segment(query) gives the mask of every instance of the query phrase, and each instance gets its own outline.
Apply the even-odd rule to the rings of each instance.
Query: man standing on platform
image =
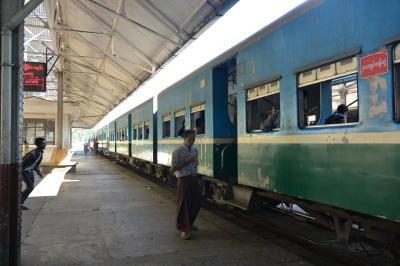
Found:
[[[29,152],[23,157],[22,168],[23,181],[24,181],[26,185],[26,189],[22,192],[22,206],[24,203],[34,188],[34,175],[33,171],[36,171],[39,176],[43,179],[43,175],[40,170],[39,167],[43,157],[43,153],[46,146],[46,142],[44,138],[39,137],[35,139],[36,150],[35,148]],[[28,208],[23,205],[22,210],[27,210]]]
[[[198,229],[193,225],[200,209],[201,199],[201,194],[197,171],[198,161],[198,153],[197,149],[193,147],[195,140],[195,132],[192,130],[186,130],[183,134],[184,143],[175,149],[172,155],[172,171],[177,178],[177,208],[176,215],[177,229],[181,232],[180,237],[185,240],[189,239],[191,231]]]

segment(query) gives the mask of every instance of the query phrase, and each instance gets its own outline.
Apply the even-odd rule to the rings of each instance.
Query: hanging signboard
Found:
[[[23,70],[24,90],[24,91],[41,92],[45,92],[46,90],[46,82],[47,68],[47,64],[45,63],[31,62],[24,62]]]
[[[360,78],[363,79],[383,74],[388,72],[388,52],[387,50],[383,50],[367,56],[361,57],[360,62]]]

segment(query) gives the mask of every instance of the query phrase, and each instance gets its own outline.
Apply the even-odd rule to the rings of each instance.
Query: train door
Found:
[[[237,99],[236,64],[236,58],[233,58],[220,65],[213,70],[213,98],[215,99],[213,103],[213,119],[214,157],[214,176],[230,184],[235,184],[237,180]]]

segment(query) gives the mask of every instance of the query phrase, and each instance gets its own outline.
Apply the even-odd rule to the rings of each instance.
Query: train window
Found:
[[[144,126],[144,139],[149,139],[149,129],[150,121],[145,121]]]
[[[132,132],[132,140],[136,140],[137,138],[137,124],[134,124]]]
[[[174,119],[175,125],[175,137],[182,137],[185,129],[185,110],[179,110],[181,111],[176,111],[174,115],[175,117],[175,121]]]
[[[280,128],[280,83],[277,79],[276,81],[263,84],[252,88],[247,90],[246,118],[247,122],[247,132],[269,132]]]
[[[170,113],[168,114],[163,115],[162,119],[163,119],[162,127],[163,133],[163,138],[165,138],[170,137],[170,133],[171,119],[171,115]]]
[[[299,118],[301,127],[312,127],[330,124],[336,124],[355,123],[359,121],[358,98],[358,79],[357,75],[358,69],[358,62],[356,57],[344,60],[304,72],[300,73],[299,78]]]
[[[197,135],[201,134],[205,134],[205,103],[191,107],[191,129],[195,131]]]
[[[394,50],[394,57],[393,55],[394,61],[393,69],[394,71],[394,103],[395,121],[399,123],[400,121],[400,44],[397,44],[397,45]]]
[[[139,140],[143,139],[143,124],[141,123],[139,123],[138,130],[138,138]]]
[[[121,139],[120,137],[121,141],[126,141],[127,139],[127,132],[126,128],[123,128],[121,131]]]

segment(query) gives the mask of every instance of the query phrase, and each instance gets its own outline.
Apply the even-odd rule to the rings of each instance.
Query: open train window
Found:
[[[163,138],[165,138],[170,137],[170,133],[171,119],[171,115],[169,112],[168,114],[164,114],[162,118],[163,124],[162,122]]]
[[[124,127],[121,131],[121,141],[126,141],[128,138],[127,129],[125,128]]]
[[[138,138],[139,140],[143,139],[143,124],[140,122],[138,126]]]
[[[195,131],[197,136],[198,135],[201,134],[205,134],[205,103],[204,103],[191,107],[191,129]]]
[[[137,124],[134,124],[132,132],[132,140],[136,140],[137,138],[137,126],[138,128]]]
[[[333,124],[340,124],[357,123],[359,120],[358,95],[358,79],[357,75],[358,69],[358,62],[356,57],[351,58],[300,73],[298,86],[299,92],[299,120],[300,127],[316,127],[325,126]]]
[[[149,139],[149,131],[150,121],[145,121],[144,126],[144,139]]]
[[[394,73],[394,114],[395,120],[398,124],[400,121],[400,44],[397,44],[394,50],[394,57],[393,55],[394,61],[393,67]]]
[[[280,128],[280,82],[278,80],[271,82],[267,83],[248,89],[246,93],[247,95],[246,111],[247,131],[248,133],[253,132],[269,132]]]
[[[183,109],[184,110],[176,111],[174,115],[175,116],[174,120],[175,126],[175,137],[182,137],[185,130],[185,110]]]

